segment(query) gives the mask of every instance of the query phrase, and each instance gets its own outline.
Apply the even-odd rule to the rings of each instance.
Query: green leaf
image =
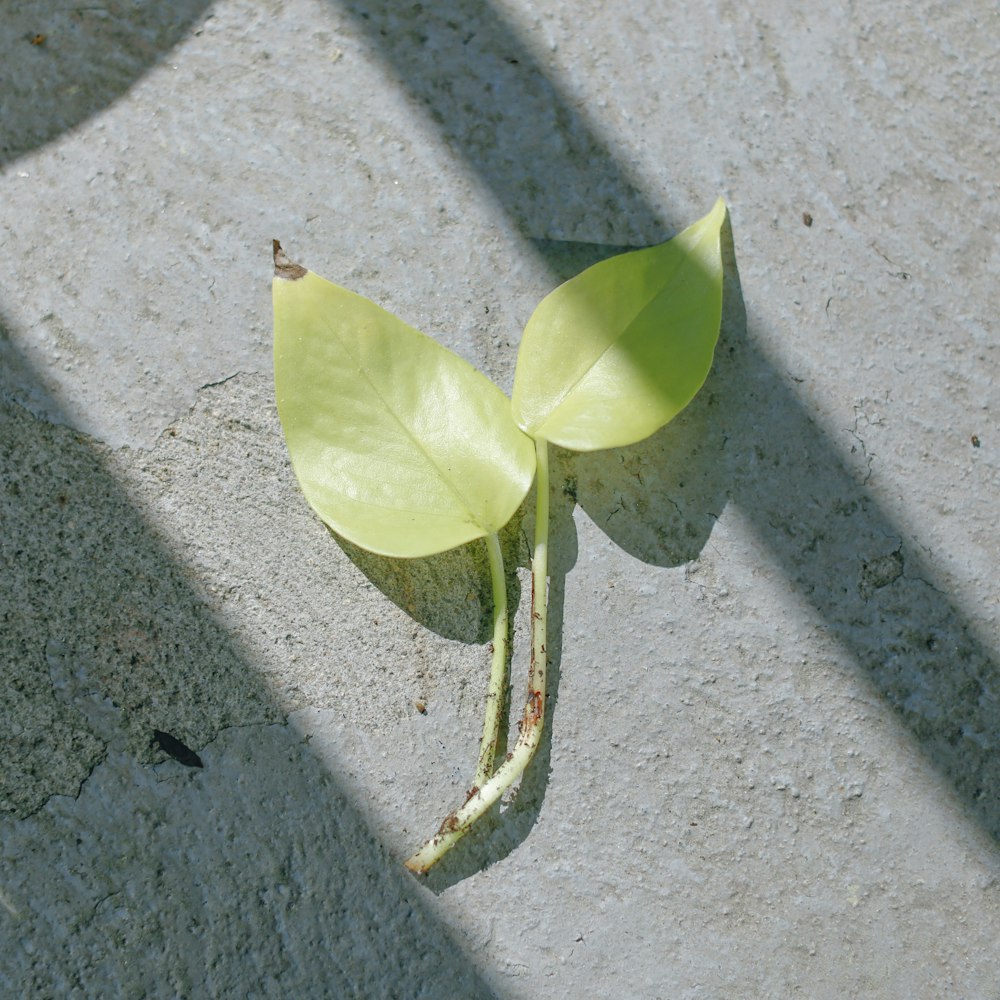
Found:
[[[465,361],[368,300],[331,283],[289,261],[275,241],[275,276],[273,284],[275,382],[278,410],[295,472],[306,498],[325,523],[355,544],[384,555],[406,558],[433,554],[496,532],[512,517],[531,485],[535,462],[534,444],[514,425],[508,400],[494,384]]]
[[[512,400],[514,417],[524,432],[573,450],[586,451],[629,445],[652,434],[676,415],[700,389],[710,368],[721,321],[722,279],[720,232],[727,210],[721,198],[709,214],[666,243],[611,258],[593,266],[554,290],[540,303],[525,328],[519,351]]]

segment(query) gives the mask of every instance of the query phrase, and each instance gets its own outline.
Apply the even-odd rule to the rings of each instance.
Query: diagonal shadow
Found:
[[[211,0],[175,0],[166,4],[153,0],[124,3],[119,0],[75,4],[58,0],[33,0],[27,3],[5,3],[0,28],[0,166],[52,140],[96,114],[122,95],[188,33],[211,5]]]
[[[0,25],[0,168],[64,134],[114,103],[155,66],[190,32],[210,8],[213,0],[180,0],[167,4],[146,0],[72,4],[61,0],[34,0],[4,4]],[[35,373],[0,326],[0,388],[39,413],[64,423],[71,422],[56,398],[44,387],[44,373]]]
[[[989,692],[1000,689],[997,660],[952,601],[928,582],[933,574],[920,553],[903,545],[904,530],[846,468],[833,441],[817,424],[760,347],[744,309],[730,248],[725,325],[711,384],[692,414],[717,428],[677,481],[664,480],[661,502],[641,509],[621,494],[621,465],[660,470],[664,441],[659,436],[620,455],[580,456],[572,464],[579,501],[595,521],[639,557],[663,564],[683,555],[684,547],[658,535],[656,526],[673,521],[675,510],[696,535],[707,531],[717,509],[720,484],[767,546],[784,573],[845,646],[874,690],[892,705],[926,757],[951,782],[970,811],[994,838],[1000,837],[1000,763],[990,749],[1000,743],[1000,708]],[[520,231],[530,238],[554,281],[564,273],[568,240],[627,243],[654,224],[659,239],[680,228],[678,220],[660,216],[602,140],[598,125],[554,83],[518,31],[493,5],[469,0],[437,0],[402,6],[383,0],[345,0],[336,7],[347,12],[390,74],[438,128],[447,146],[465,160]]]
[[[0,660],[5,665],[0,715],[0,854],[0,994],[12,996],[209,995],[454,996],[491,997],[495,995],[370,828],[352,796],[283,719],[264,677],[205,606],[184,567],[176,562],[108,467],[108,452],[74,430],[37,419],[19,406],[0,397]],[[205,768],[187,770],[152,749],[152,730],[168,731],[199,751]]]
[[[18,6],[0,27],[0,38],[9,56],[0,70],[4,96],[0,162],[12,160],[86,120],[122,95],[194,27],[210,7],[210,0],[190,0],[166,6],[141,2],[124,7],[114,3],[71,7],[44,0]],[[382,591],[418,621],[443,635],[469,642],[484,642],[488,636],[488,604],[482,555],[474,546],[417,562],[382,560],[342,543],[349,557]],[[41,736],[27,752],[11,751],[5,805],[18,811],[31,802],[36,776],[43,785],[72,790],[102,750],[100,740],[69,727],[55,705]],[[505,855],[527,834],[543,798],[552,727],[547,728],[538,764],[526,781],[515,807],[464,863],[479,854],[483,863]],[[62,423],[72,423],[0,329],[5,387],[34,410]],[[206,694],[197,687],[172,690],[173,725],[193,740],[226,724],[223,717],[201,720],[191,704]],[[619,247],[549,241],[547,260],[566,277]],[[554,613],[561,589],[553,584],[550,645],[552,699],[557,697],[560,615]],[[525,565],[527,558],[519,516],[504,532],[508,566]],[[559,552],[575,555],[575,530],[566,510],[561,517],[554,512],[553,539],[562,537]],[[552,136],[569,134],[559,101],[547,101],[554,112]],[[510,173],[493,157],[491,181],[504,184]],[[511,607],[521,600],[516,576],[510,573]],[[125,677],[111,664],[103,664],[104,680]],[[557,217],[541,220],[544,232],[558,232]],[[620,470],[610,470],[604,478],[611,484],[621,479]],[[126,713],[130,726],[142,728],[135,713]],[[564,453],[554,461],[568,466],[574,457]],[[574,151],[585,165],[589,151],[581,147]],[[685,551],[691,549],[693,533],[688,522]],[[139,690],[149,683],[131,675],[131,681]],[[46,762],[38,775],[30,774],[40,758]],[[151,616],[145,623],[154,637],[158,636]],[[244,707],[256,698],[243,689]],[[587,180],[587,167],[576,180],[582,184]],[[539,190],[540,205],[548,204],[544,191]],[[678,444],[670,440],[665,445],[672,453]],[[620,218],[621,212],[611,211],[609,218]],[[503,65],[517,66],[512,56]],[[493,124],[506,129],[506,119]],[[465,599],[475,591],[478,601]]]
[[[565,466],[579,501],[598,525],[638,558],[669,565],[695,554],[727,495],[735,500],[782,567],[849,649],[877,691],[895,706],[926,755],[951,780],[991,834],[1000,833],[997,799],[985,791],[996,787],[997,767],[988,754],[1000,727],[987,693],[996,682],[997,662],[949,599],[922,581],[930,574],[919,553],[903,551],[898,527],[846,470],[831,442],[757,346],[745,319],[734,270],[730,267],[724,339],[707,389],[672,429],[620,455],[574,456]],[[662,237],[679,226],[656,213],[600,139],[598,129],[547,77],[516,31],[486,4],[448,0],[396,8],[386,3],[355,3],[347,8],[396,76],[526,234],[537,237],[538,255],[555,278],[579,269],[565,261],[588,254],[588,245],[550,238],[585,235],[589,240],[634,241],[655,220]],[[191,1],[164,12],[152,36],[141,34],[156,4],[130,24],[139,34],[105,64],[106,36],[68,64],[76,81],[85,64],[110,67],[107,84],[97,74],[71,95],[58,77],[45,77],[40,104],[5,86],[5,101],[22,100],[19,113],[3,115],[20,130],[4,133],[0,156],[9,160],[93,113],[126,89],[202,12],[207,4]],[[692,425],[708,434],[688,455],[683,480],[663,471],[663,458],[682,448]],[[660,497],[651,502],[645,490],[624,489],[636,475],[660,474]],[[567,204],[560,191],[592,191],[596,217]],[[58,585],[43,575],[33,582],[42,607],[56,606],[61,598],[45,591]],[[25,58],[39,57],[18,27],[8,38]],[[189,627],[171,622],[167,633],[203,639],[203,625]],[[56,17],[61,9],[52,3],[19,6]],[[79,780],[70,760],[66,788]],[[467,52],[461,73],[455,73],[455,56]],[[85,761],[96,748],[75,745]],[[64,441],[55,448],[75,455],[73,444]],[[115,501],[105,513],[128,510]],[[31,70],[19,79],[44,79]],[[88,569],[99,577],[105,569],[95,564]],[[107,497],[119,496],[112,481]]]

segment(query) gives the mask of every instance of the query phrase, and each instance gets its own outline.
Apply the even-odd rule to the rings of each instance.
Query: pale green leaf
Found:
[[[582,452],[631,444],[650,435],[674,417],[700,389],[710,368],[721,319],[722,279],[720,232],[727,210],[721,198],[709,214],[666,243],[601,261],[554,290],[540,303],[525,328],[519,350],[512,402],[514,417],[525,433]]]
[[[307,500],[327,525],[355,544],[381,554],[400,557],[431,555],[498,531],[512,517],[532,483],[535,448],[512,420],[509,401],[493,383],[462,359],[365,298],[345,290],[288,261],[276,243],[273,290],[275,383],[278,409],[294,469]]]

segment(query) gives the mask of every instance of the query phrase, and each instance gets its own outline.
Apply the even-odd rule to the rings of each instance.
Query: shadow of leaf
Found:
[[[391,558],[368,551],[330,531],[332,537],[348,557],[376,588],[420,624],[443,637],[473,644],[485,643],[492,638],[492,592],[485,543],[479,540],[433,556],[410,559]],[[523,505],[500,534],[508,585],[508,604],[512,614],[520,602],[520,588],[513,570],[527,562],[527,553],[521,527],[524,511]]]

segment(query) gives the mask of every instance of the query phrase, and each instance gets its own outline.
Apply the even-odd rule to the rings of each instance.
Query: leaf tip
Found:
[[[274,277],[286,280],[298,280],[305,276],[307,269],[291,261],[284,252],[279,241],[275,238],[272,242],[274,269]]]

